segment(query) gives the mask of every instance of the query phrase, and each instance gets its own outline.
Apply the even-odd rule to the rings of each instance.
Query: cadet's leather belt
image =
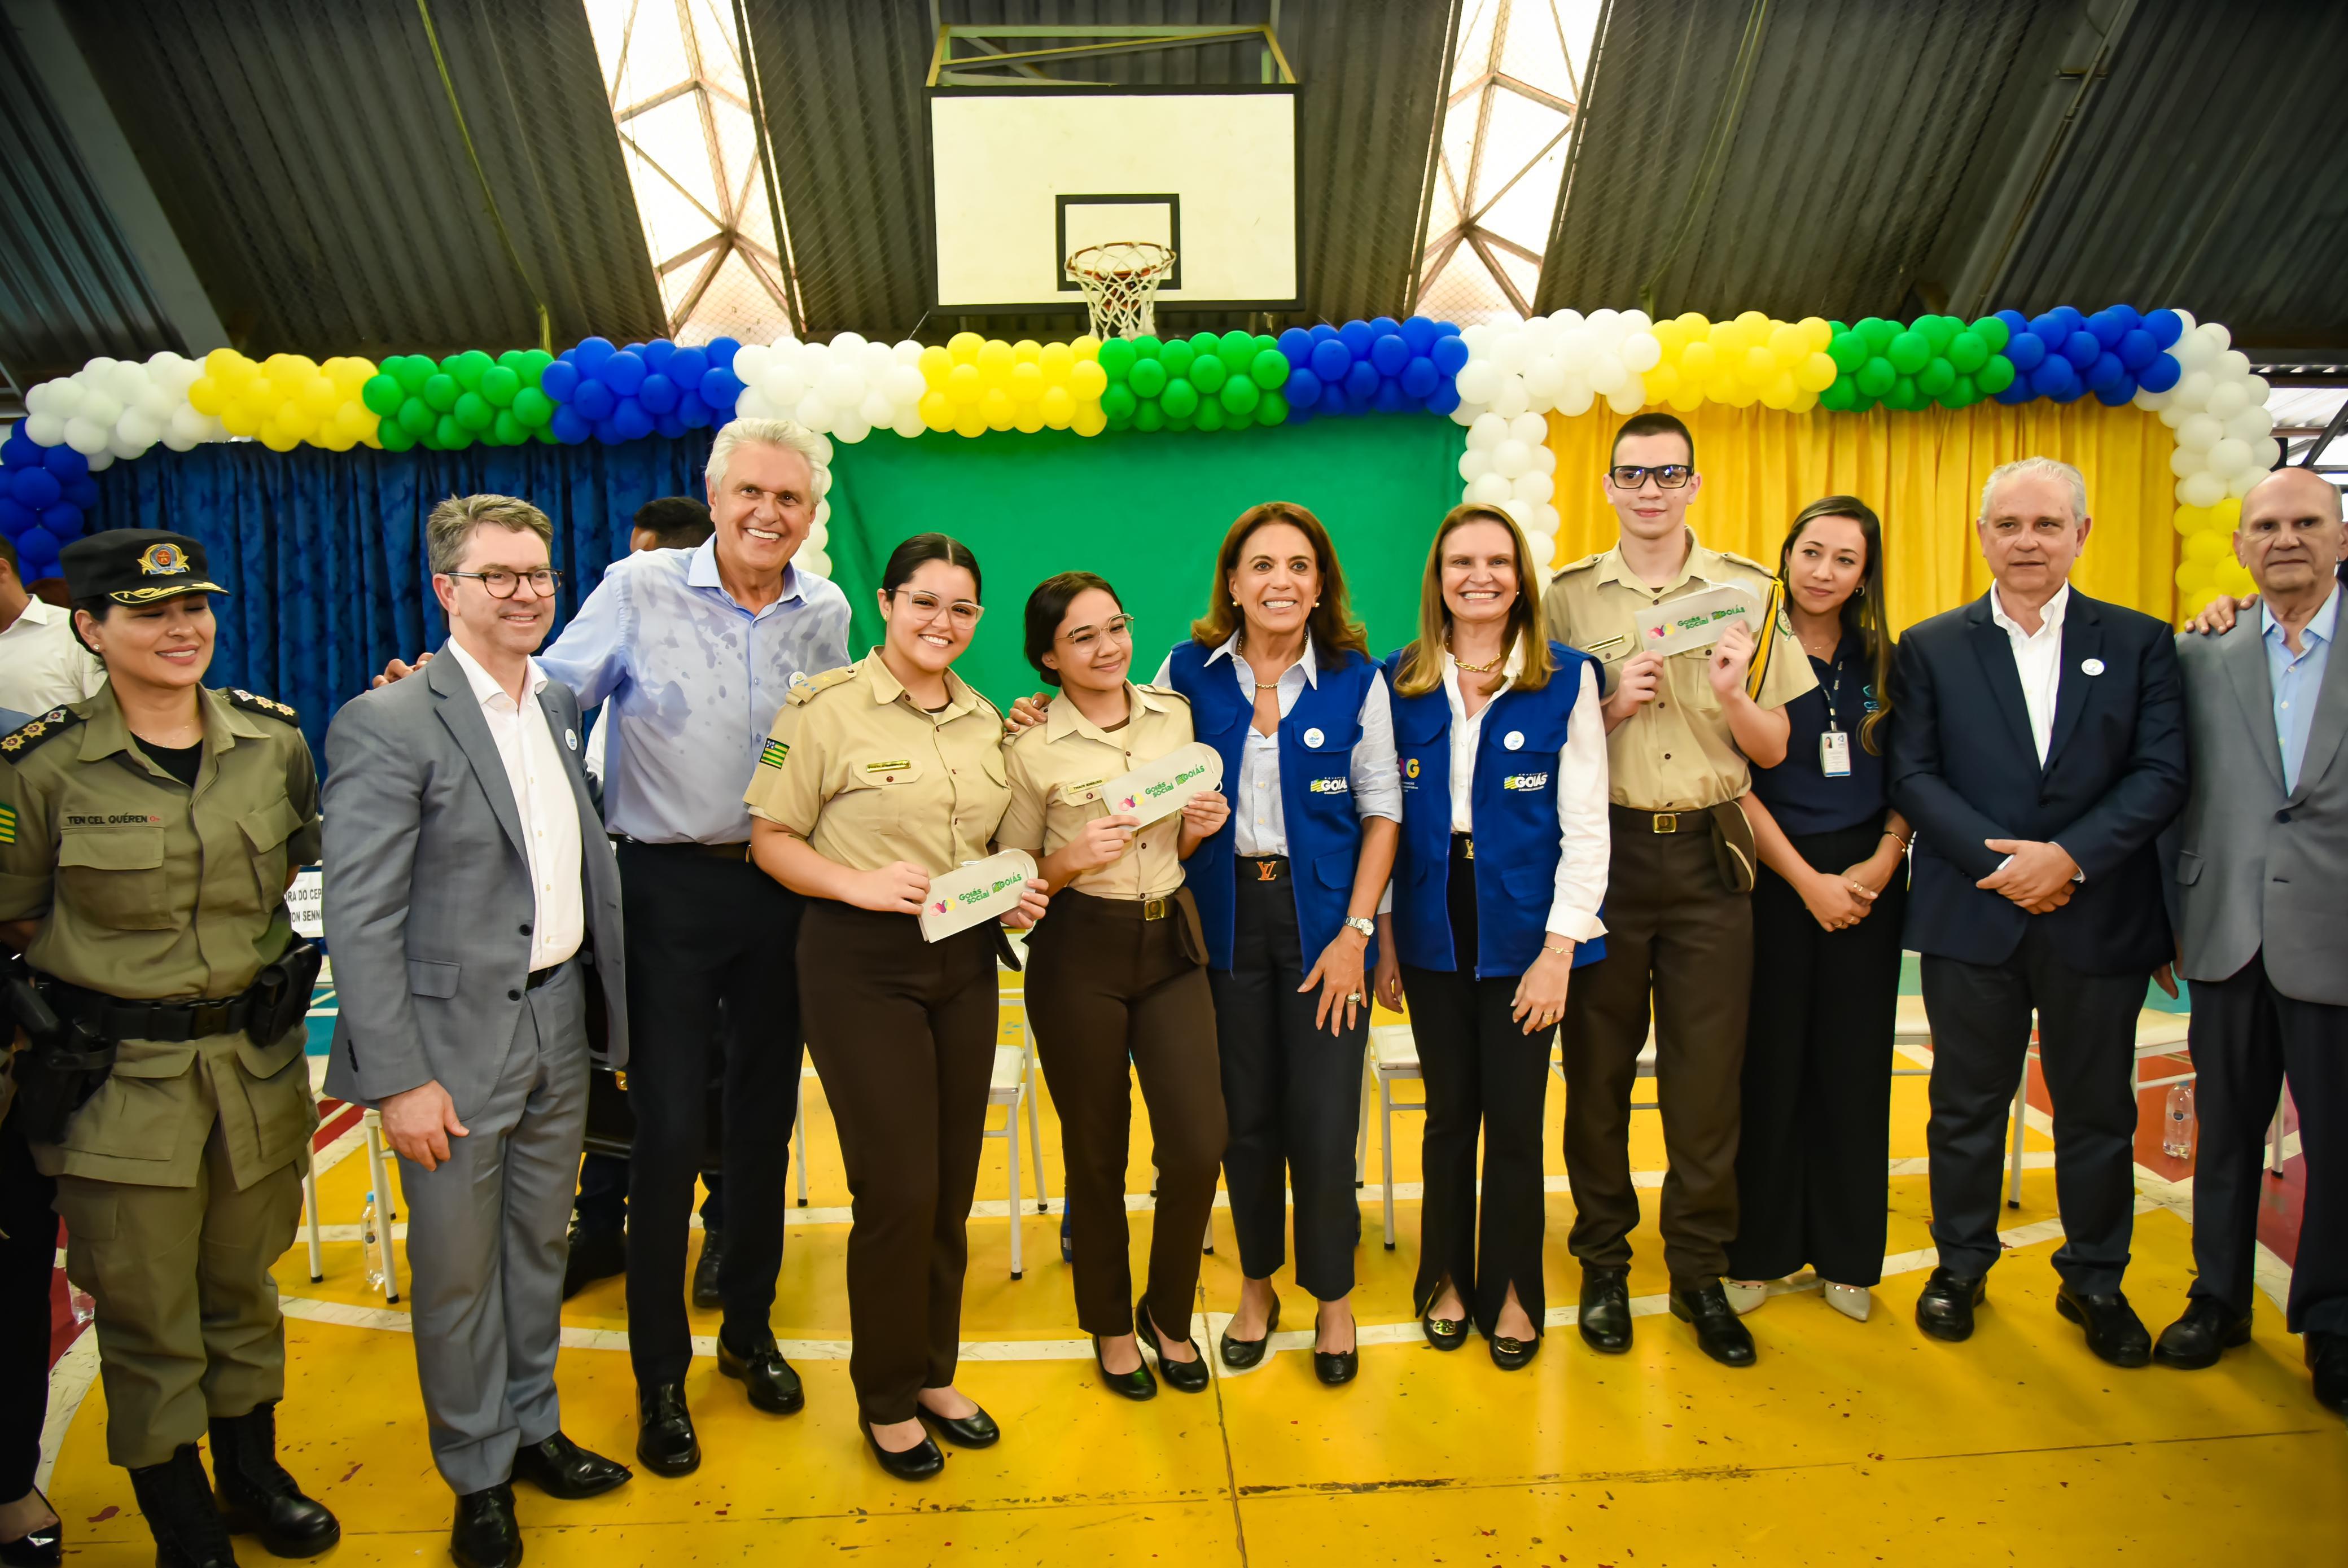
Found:
[[[624,843],[639,848],[675,852],[731,862],[747,862],[750,859],[749,841],[717,843],[685,842],[654,843],[629,839],[625,835],[610,835],[615,844]]]
[[[1240,855],[1235,857],[1240,882],[1275,882],[1286,881],[1290,873],[1288,857],[1276,855]]]
[[[1611,821],[1614,827],[1661,834],[1709,830],[1705,811],[1700,809],[1683,811],[1654,811],[1615,804],[1610,806]]]
[[[108,1040],[146,1040],[177,1043],[243,1031],[251,1016],[250,995],[220,1000],[203,999],[189,1002],[161,1002],[125,1000],[59,982],[51,982],[51,999],[68,1018],[85,1023],[98,1036]]]

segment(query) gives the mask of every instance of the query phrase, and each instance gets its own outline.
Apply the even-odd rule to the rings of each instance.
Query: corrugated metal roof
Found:
[[[86,0],[69,9],[77,40],[225,325],[247,352],[381,353],[521,345],[538,336],[530,294],[506,259],[452,119],[425,30],[413,4],[317,4],[313,0]],[[550,308],[557,345],[590,334],[651,335],[663,317],[584,15],[574,0],[438,0],[432,14],[477,150],[518,249]]]

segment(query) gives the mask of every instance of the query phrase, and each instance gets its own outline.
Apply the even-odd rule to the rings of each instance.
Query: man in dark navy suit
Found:
[[[2090,531],[2084,479],[2074,467],[2032,457],[1995,469],[1985,485],[1977,531],[1995,586],[1982,599],[1913,626],[1900,642],[1890,792],[1916,831],[1906,943],[1922,955],[1923,993],[1935,1049],[1928,1140],[1937,1266],[1916,1305],[1920,1326],[1941,1340],[1966,1339],[2000,1246],[1996,1225],[2004,1130],[2036,1017],[2043,1072],[2054,1107],[2058,1202],[2067,1240],[2054,1255],[2062,1315],[2083,1326],[2091,1350],[2118,1367],[2146,1364],[2150,1336],[2121,1292],[2133,1221],[2134,1027],[2151,974],[2173,955],[2155,840],[2186,801],[2188,766],[2179,668],[2168,627],[2148,615],[2078,594],[2066,581]]]

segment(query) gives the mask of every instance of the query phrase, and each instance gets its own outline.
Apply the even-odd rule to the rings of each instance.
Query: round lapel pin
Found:
[[[1306,747],[1317,748],[1324,743],[1325,737],[1323,731],[1317,727],[1312,727],[1304,731],[1302,738]]]
[[[2105,662],[2096,656],[2084,659],[2080,666],[2084,674],[2092,676],[2100,676],[2106,669]]]
[[[1525,738],[1520,730],[1510,730],[1504,738],[1503,744],[1507,749],[1513,751],[1521,749]]]

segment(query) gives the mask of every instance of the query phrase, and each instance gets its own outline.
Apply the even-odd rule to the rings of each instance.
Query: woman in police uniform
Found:
[[[1293,1190],[1297,1283],[1319,1301],[1313,1370],[1328,1385],[1351,1381],[1359,1365],[1350,1298],[1360,1222],[1352,1174],[1370,1008],[1365,982],[1377,904],[1392,865],[1401,807],[1386,685],[1349,609],[1342,572],[1325,528],[1303,506],[1269,501],[1241,514],[1220,546],[1209,609],[1169,655],[1155,682],[1188,698],[1199,738],[1221,753],[1232,818],[1200,848],[1189,868],[1206,944],[1230,1134],[1224,1166],[1245,1284],[1219,1353],[1235,1369],[1257,1365],[1279,1318],[1271,1276],[1284,1261],[1285,1190]]]
[[[1183,883],[1182,860],[1220,828],[1231,813],[1220,793],[1195,795],[1177,815],[1143,826],[1103,797],[1107,784],[1192,742],[1189,703],[1170,691],[1130,683],[1134,625],[1107,582],[1089,573],[1066,573],[1039,584],[1025,605],[1025,651],[1032,665],[1062,693],[1006,752],[1013,798],[997,841],[1035,854],[1055,902],[1032,938],[1025,999],[1062,1126],[1069,1212],[1076,1224],[1075,1283],[1080,1325],[1093,1336],[1102,1377],[1114,1393],[1146,1400],[1157,1390],[1135,1336],[1156,1351],[1164,1380],[1186,1393],[1204,1391],[1209,1372],[1187,1331],[1226,1132],[1211,998],[1196,903]],[[1134,1305],[1124,1194],[1131,1122],[1128,1057],[1148,1104],[1159,1176],[1147,1295]]]
[[[152,531],[112,531],[73,542],[60,553],[78,635],[107,665],[108,686],[0,738],[0,936],[22,949],[65,1036],[31,1046],[112,1052],[112,1068],[34,1068],[15,1107],[67,1225],[67,1274],[93,1295],[111,1459],[127,1469],[163,1563],[211,1565],[232,1562],[227,1530],[256,1532],[274,1555],[314,1556],[340,1539],[334,1515],[304,1494],[274,1458],[274,1407],[283,1392],[283,1329],[270,1267],[294,1240],[316,1113],[302,1049],[315,951],[294,942],[283,896],[294,870],[316,855],[320,840],[314,762],[290,707],[247,693],[202,688],[215,638],[204,550],[194,539]],[[210,1435],[214,1474],[209,1485],[195,1444]]]
[[[1459,1348],[1470,1316],[1502,1370],[1521,1369],[1538,1351],[1546,1301],[1542,1273],[1544,1193],[1541,1130],[1550,1053],[1573,969],[1603,956],[1601,906],[1609,859],[1608,780],[1595,661],[1545,637],[1540,603],[1525,587],[1538,579],[1522,534],[1504,512],[1469,503],[1454,509],[1442,522],[1424,569],[1419,637],[1388,657],[1405,811],[1390,912],[1382,915],[1378,995],[1395,1009],[1407,1002],[1426,1088],[1421,1253],[1414,1300],[1426,1341],[1439,1351]],[[1476,1154],[1480,1133],[1484,1153],[1479,1212]]]
[[[825,978],[802,995],[803,1029],[833,1109],[855,1205],[847,1270],[853,1342],[850,1368],[867,1439],[883,1468],[905,1480],[936,1475],[944,1460],[922,1420],[963,1447],[991,1446],[1001,1434],[986,1413],[954,1387],[969,1211],[975,1183],[997,1027],[999,932],[987,923],[926,944],[917,920],[932,878],[986,854],[1010,801],[999,711],[951,672],[981,617],[979,564],[966,546],[940,533],[909,538],[889,558],[878,594],[886,640],[859,664],[818,676],[791,690],[745,797],[753,820],[752,858],[773,877],[810,900],[798,942],[799,972]],[[1045,908],[1043,884],[1032,882],[1017,920],[1029,924]]]

